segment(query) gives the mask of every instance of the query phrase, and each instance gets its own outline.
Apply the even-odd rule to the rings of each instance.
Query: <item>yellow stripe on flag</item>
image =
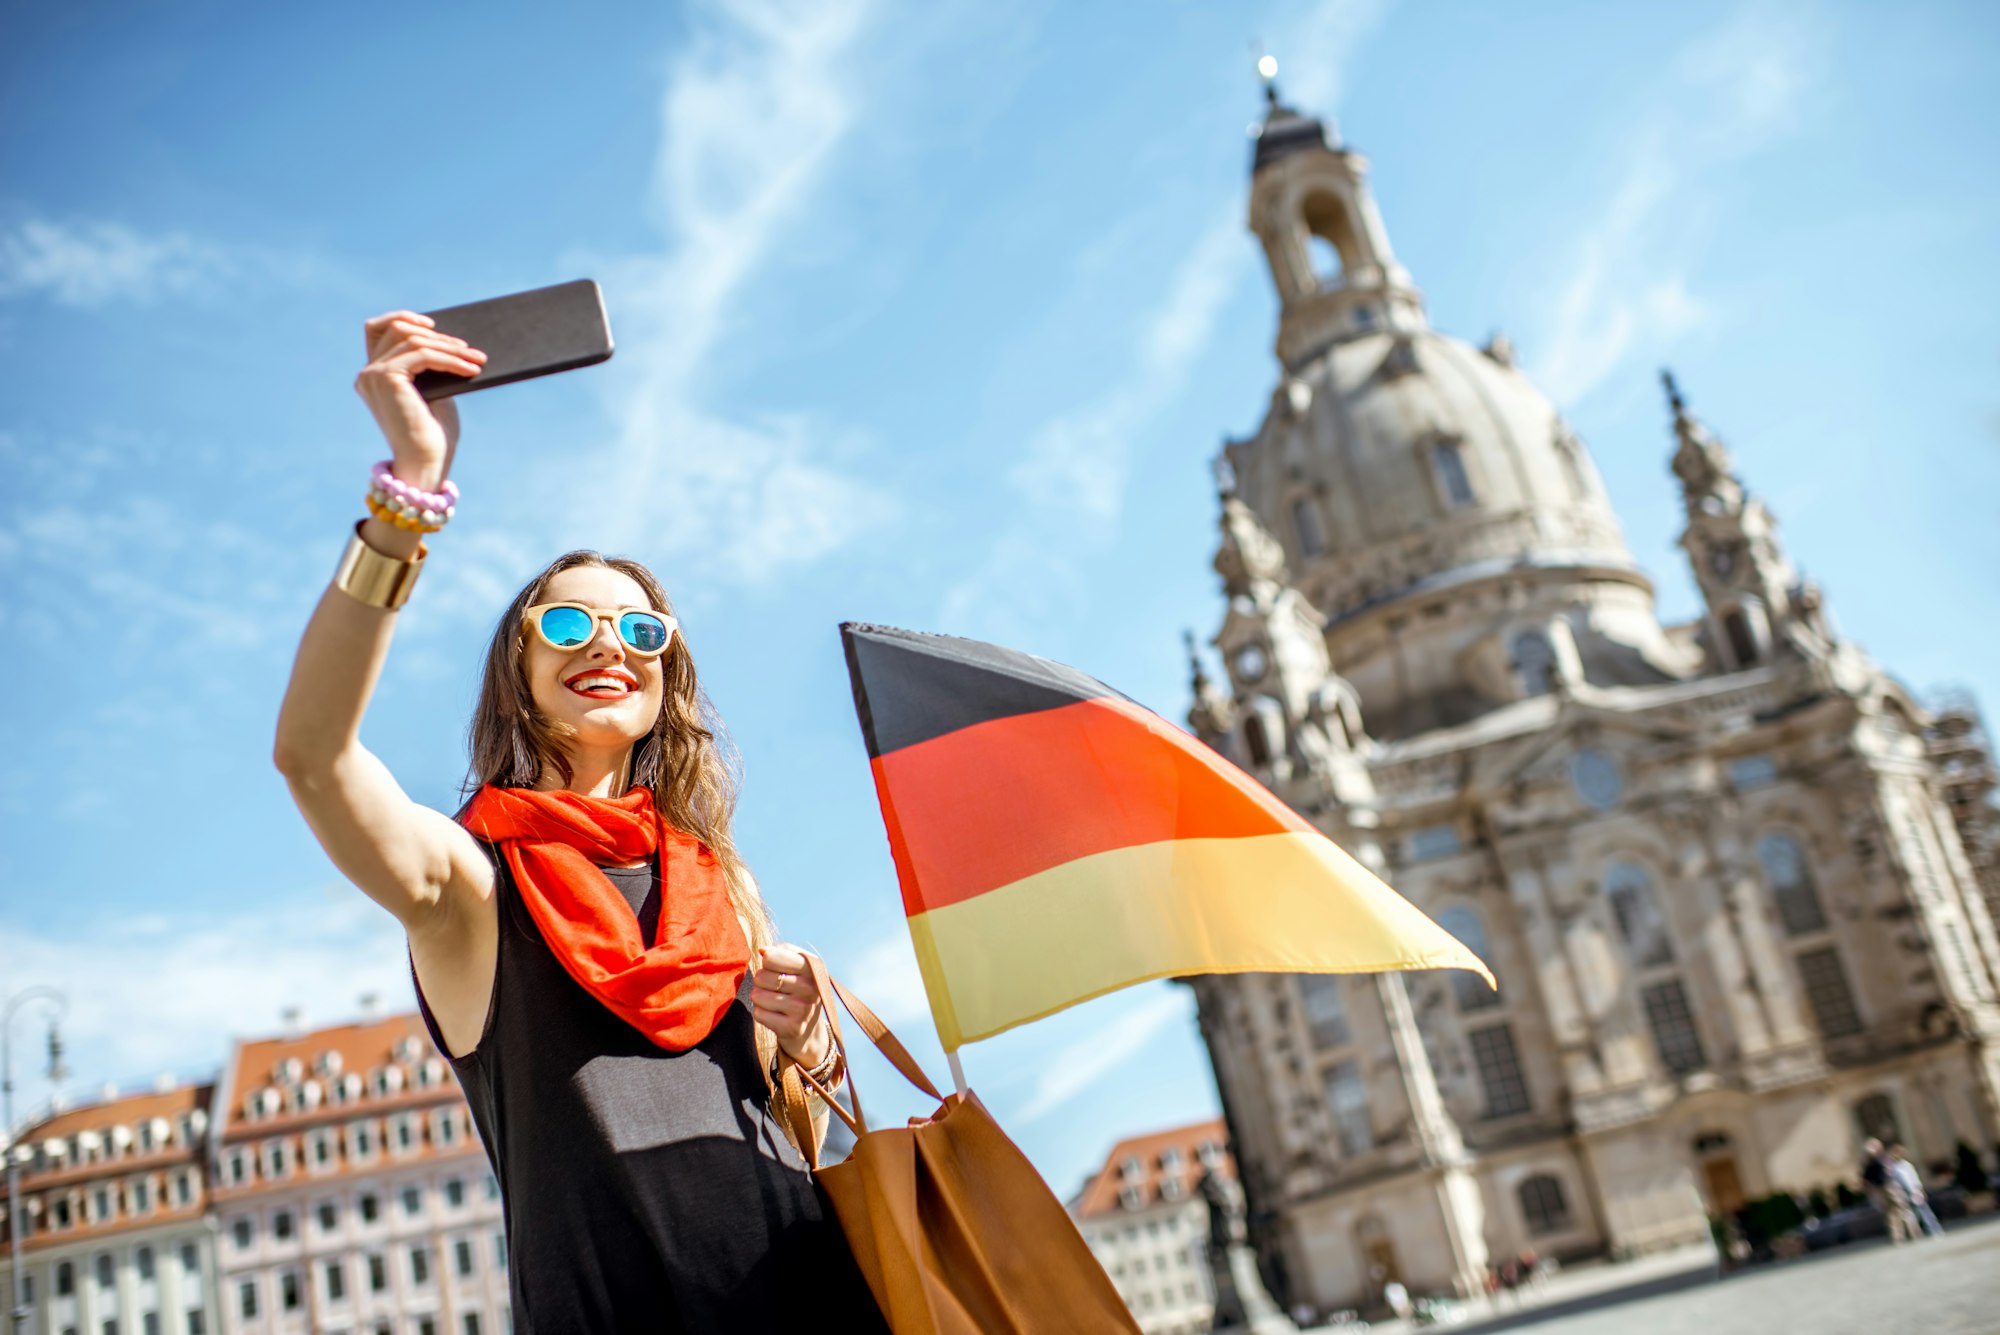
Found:
[[[1478,957],[1329,840],[1317,834],[1287,833],[1252,837],[1173,840],[1132,846],[1083,857],[960,902],[908,918],[943,1047],[948,1051],[1117,988],[1156,978],[1205,973],[1272,972],[1340,973],[1454,967],[1494,980]]]

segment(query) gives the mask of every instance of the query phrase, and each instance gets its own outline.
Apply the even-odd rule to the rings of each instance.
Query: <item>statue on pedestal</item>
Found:
[[[1298,1329],[1279,1309],[1266,1290],[1247,1242],[1241,1208],[1232,1183],[1207,1169],[1196,1184],[1208,1212],[1207,1257],[1214,1295],[1214,1307],[1211,1330],[1218,1335],[1289,1335]]]

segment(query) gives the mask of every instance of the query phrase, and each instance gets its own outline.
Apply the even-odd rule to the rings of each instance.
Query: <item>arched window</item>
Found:
[[[1340,198],[1328,192],[1317,192],[1307,197],[1303,202],[1302,218],[1307,232],[1306,247],[1315,277],[1322,288],[1338,287],[1342,282],[1347,257],[1354,249],[1354,226],[1348,207]]]
[[[1621,862],[1612,864],[1606,875],[1604,885],[1619,931],[1634,965],[1643,968],[1671,963],[1674,957],[1669,928],[1653,893],[1650,878],[1644,869],[1634,864]]]
[[[1757,641],[1746,613],[1741,607],[1732,607],[1723,616],[1724,627],[1735,662],[1739,667],[1753,665],[1759,657]]]
[[[1531,1234],[1542,1234],[1561,1230],[1568,1225],[1568,1207],[1560,1181],[1552,1175],[1538,1174],[1523,1181],[1517,1191],[1522,1213]]]
[[[1310,497],[1300,497],[1292,503],[1292,516],[1300,551],[1306,557],[1315,557],[1325,550],[1324,534],[1317,507]]]
[[[1474,496],[1459,445],[1453,441],[1440,441],[1432,446],[1432,462],[1437,475],[1439,488],[1448,506],[1456,508],[1474,504]]]
[[[1512,643],[1513,669],[1524,695],[1532,697],[1549,693],[1553,688],[1556,672],[1556,657],[1553,645],[1547,634],[1538,628],[1516,634]]]
[[[1309,233],[1306,241],[1308,260],[1314,277],[1321,287],[1334,287],[1340,284],[1342,276],[1342,267],[1339,253],[1331,241],[1324,237]]]
[[[1340,991],[1338,978],[1326,975],[1311,974],[1299,976],[1299,989],[1312,1042],[1319,1048],[1339,1047],[1351,1040],[1351,1030]]]
[[[1243,735],[1252,767],[1262,769],[1270,764],[1272,751],[1262,718],[1255,711],[1246,713],[1243,722]]]
[[[1439,914],[1435,921],[1491,967],[1489,946],[1483,923],[1475,909],[1464,905],[1456,905]],[[1451,977],[1453,990],[1460,1010],[1470,1012],[1500,1005],[1501,996],[1480,977],[1464,970],[1452,970]]]
[[[1796,839],[1784,834],[1771,834],[1761,839],[1757,846],[1757,855],[1786,933],[1795,936],[1823,929],[1827,924],[1803,850]]]
[[[1878,1139],[1886,1145],[1900,1142],[1905,1139],[1891,1098],[1885,1093],[1876,1093],[1859,1100],[1854,1106],[1855,1122],[1861,1136]]]
[[[1558,429],[1554,439],[1557,454],[1561,462],[1572,499],[1580,502],[1589,499],[1589,486],[1583,463],[1581,442],[1565,429]]]

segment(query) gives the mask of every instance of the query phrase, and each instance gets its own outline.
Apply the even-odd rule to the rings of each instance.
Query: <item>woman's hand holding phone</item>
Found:
[[[401,480],[430,491],[439,489],[447,475],[459,433],[459,416],[452,398],[427,401],[413,384],[414,376],[426,370],[468,376],[477,375],[487,356],[457,337],[438,331],[430,316],[403,310],[369,319],[364,325],[368,363],[356,378],[355,388],[371,410],[391,450],[393,472]]]

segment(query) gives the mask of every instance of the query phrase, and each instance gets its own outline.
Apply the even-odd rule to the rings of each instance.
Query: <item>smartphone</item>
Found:
[[[469,377],[442,371],[421,371],[412,381],[426,400],[434,400],[600,363],[612,357],[613,341],[601,291],[595,280],[584,279],[427,312],[439,331],[459,337],[489,356],[479,374]]]

